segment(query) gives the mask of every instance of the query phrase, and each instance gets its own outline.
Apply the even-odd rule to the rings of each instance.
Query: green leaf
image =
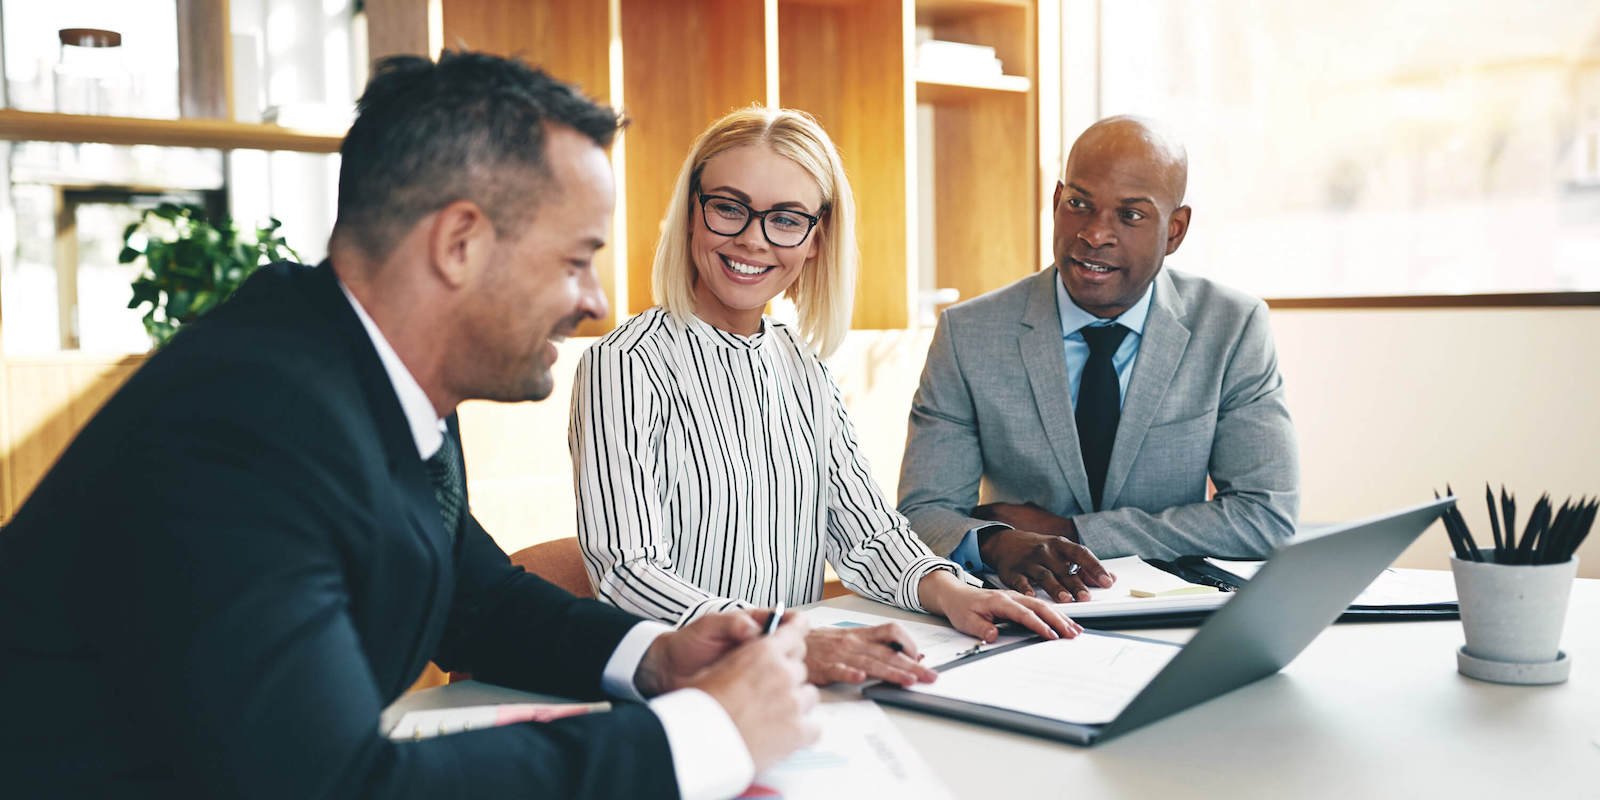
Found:
[[[157,347],[165,343],[184,325],[223,303],[261,264],[299,256],[277,232],[282,223],[274,218],[266,226],[242,232],[231,219],[210,220],[201,207],[166,202],[144,212],[139,222],[124,229],[124,248],[119,256],[120,264],[144,259],[144,268],[133,282],[129,309],[149,305],[143,321],[147,332]],[[146,244],[142,252],[131,245],[130,237],[141,235]]]
[[[165,310],[169,319],[185,320],[190,311],[193,296],[192,292],[186,289],[178,289],[171,292]]]

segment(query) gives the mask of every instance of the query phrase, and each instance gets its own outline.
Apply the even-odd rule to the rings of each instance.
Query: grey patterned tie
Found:
[[[465,501],[464,475],[460,459],[460,455],[453,436],[446,430],[443,435],[442,444],[435,453],[424,461],[432,484],[445,529],[455,539]]]

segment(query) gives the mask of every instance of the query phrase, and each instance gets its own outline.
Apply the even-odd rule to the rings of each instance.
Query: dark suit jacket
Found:
[[[610,713],[397,744],[379,735],[379,711],[414,682],[428,659],[489,681],[573,697],[598,696],[603,666],[636,618],[571,595],[515,567],[469,514],[454,542],[444,530],[424,467],[382,364],[329,268],[281,264],[262,269],[225,305],[156,354],[89,423],[0,536],[0,793],[17,796],[395,797],[676,796],[665,733],[648,708],[627,704]]]

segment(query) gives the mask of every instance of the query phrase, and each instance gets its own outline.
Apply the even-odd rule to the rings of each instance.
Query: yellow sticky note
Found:
[[[1152,591],[1140,589],[1133,589],[1129,592],[1131,596],[1141,598],[1164,597],[1213,593],[1219,591],[1216,587],[1201,585],[1188,585],[1188,586],[1161,591]]]

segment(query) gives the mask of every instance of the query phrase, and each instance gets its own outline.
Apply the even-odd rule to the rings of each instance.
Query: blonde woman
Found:
[[[801,604],[821,599],[825,558],[851,591],[908,609],[944,614],[958,630],[992,641],[998,621],[1013,620],[1046,637],[1073,636],[1081,629],[1035,598],[969,586],[952,563],[929,552],[884,498],[870,476],[836,384],[820,359],[841,344],[850,320],[857,255],[852,194],[836,150],[821,126],[804,112],[751,107],[719,119],[697,139],[676,181],[653,263],[656,306],[630,320],[586,351],[577,371],[570,435],[579,510],[579,534],[588,573],[600,599],[637,614],[675,624],[731,608]],[[817,628],[807,639],[808,676],[817,684],[878,678],[904,684],[934,680],[903,628],[887,625],[874,628]],[[799,329],[766,318],[764,308],[780,294],[792,299],[798,311]]]

